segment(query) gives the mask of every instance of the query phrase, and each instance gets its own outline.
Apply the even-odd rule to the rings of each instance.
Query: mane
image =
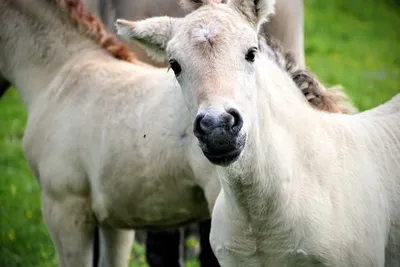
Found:
[[[66,11],[71,20],[90,38],[92,39],[116,58],[122,60],[129,62],[135,63],[139,62],[135,55],[125,44],[120,41],[116,35],[110,32],[107,28],[101,21],[101,20],[89,11],[85,7],[81,0],[59,0],[61,3],[61,5]]]
[[[268,55],[277,65],[281,69],[287,73],[306,98],[310,105],[319,110],[331,113],[336,113],[353,114],[359,112],[354,106],[348,96],[340,85],[333,86],[327,89],[322,84],[312,73],[306,70],[299,68],[297,63],[293,55],[290,51],[285,51],[282,46],[277,40],[270,37],[265,38],[259,34],[259,44],[260,50],[266,51]]]

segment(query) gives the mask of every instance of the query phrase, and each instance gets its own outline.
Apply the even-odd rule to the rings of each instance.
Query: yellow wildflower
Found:
[[[33,215],[32,211],[28,210],[29,211],[25,211],[25,217],[28,219],[32,219]]]
[[[16,194],[16,187],[13,183],[11,186],[11,194],[14,195]]]
[[[14,241],[15,239],[15,230],[14,229],[10,229],[8,233],[8,236],[11,241]]]
[[[139,261],[142,263],[146,262],[145,261],[145,259],[144,255],[142,255],[139,257]]]

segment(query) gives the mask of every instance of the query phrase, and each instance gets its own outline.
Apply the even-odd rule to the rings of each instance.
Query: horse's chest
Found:
[[[268,228],[263,228],[264,234],[258,239],[257,244],[258,242],[259,251],[257,255],[260,259],[264,259],[263,266],[269,266],[276,267],[280,266],[287,267],[321,267],[325,266],[316,255],[320,253],[313,249],[313,245],[309,244],[303,237],[299,239],[299,234],[294,229],[290,228],[284,230],[276,224],[275,227],[271,227],[272,231],[267,231]]]
[[[220,251],[218,259],[223,263],[222,266],[227,266],[232,267],[236,266],[261,267],[326,267],[323,263],[314,256],[309,254],[305,251],[301,249],[282,251],[282,253],[278,253],[275,251],[265,251],[261,248],[259,249],[251,255],[248,255],[244,257],[242,253],[231,250],[229,247],[224,247],[222,251]]]
[[[298,241],[295,234],[290,231],[284,231],[282,228],[283,224],[276,224],[260,223],[258,227],[252,224],[237,214],[233,215],[229,215],[225,212],[226,208],[219,201],[214,208],[213,215],[213,226],[211,230],[211,241],[217,257],[222,266],[237,267],[245,266],[264,267],[320,267],[324,266],[315,255],[313,251],[309,250]],[[228,221],[227,218],[235,218]],[[217,220],[221,222],[214,222]]]
[[[263,252],[262,249],[258,250],[254,253],[250,255],[243,256],[243,254],[239,252],[235,251],[228,247],[223,247],[219,252],[218,258],[222,264],[222,266],[237,267],[244,266],[253,267],[323,267],[327,265],[325,265],[315,257],[313,255],[309,255],[306,251],[300,249],[294,250],[289,250],[283,253],[267,252]]]
[[[268,260],[267,258],[267,262],[265,262],[263,266],[280,267],[278,266],[287,267],[324,267],[326,266],[314,257],[307,254],[306,252],[299,249],[300,250],[293,251],[284,256],[282,259],[274,259]]]

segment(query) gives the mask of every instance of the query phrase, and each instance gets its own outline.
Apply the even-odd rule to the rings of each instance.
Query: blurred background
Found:
[[[306,66],[327,86],[341,84],[360,110],[370,109],[388,100],[400,91],[400,0],[304,0],[305,14],[305,46]],[[21,146],[21,141],[26,120],[26,111],[16,91],[12,88],[0,100],[0,267],[29,266],[57,266],[55,251],[41,216],[40,195],[39,188],[25,161]],[[146,266],[143,246],[135,242],[132,252],[130,266]],[[186,245],[195,252],[199,244],[195,237],[186,239]],[[187,267],[199,266],[194,258],[189,257]]]

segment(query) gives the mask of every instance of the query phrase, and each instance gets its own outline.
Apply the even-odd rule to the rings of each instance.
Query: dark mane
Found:
[[[101,20],[89,11],[85,7],[81,0],[41,0],[47,4],[47,12],[54,12],[58,17],[62,16],[77,27],[80,32],[97,43],[109,53],[116,58],[122,60],[133,63],[137,63],[139,62],[133,52],[123,43],[119,40],[115,34],[111,33],[101,21]],[[13,0],[4,2],[6,4],[12,6],[17,10],[27,10],[30,14],[34,8],[35,2],[31,0],[32,4],[26,3],[30,1],[21,2]],[[0,75],[0,99],[6,92],[11,84]]]
[[[60,5],[64,8],[68,15],[71,20],[77,25],[79,29],[96,42],[102,47],[115,57],[119,59],[134,63],[137,63],[138,61],[134,53],[130,51],[128,47],[118,39],[116,35],[110,32],[100,19],[98,18],[88,10],[87,10],[81,0],[47,0],[53,3]]]
[[[352,114],[357,112],[357,109],[352,105],[347,96],[342,90],[341,86],[336,86],[326,89],[318,79],[313,74],[306,70],[299,68],[295,59],[291,52],[285,51],[278,41],[270,37],[265,38],[259,34],[259,50],[263,53],[267,53],[268,57],[290,76],[296,85],[302,92],[308,101],[310,105],[319,110],[320,110],[332,113],[339,113]]]

